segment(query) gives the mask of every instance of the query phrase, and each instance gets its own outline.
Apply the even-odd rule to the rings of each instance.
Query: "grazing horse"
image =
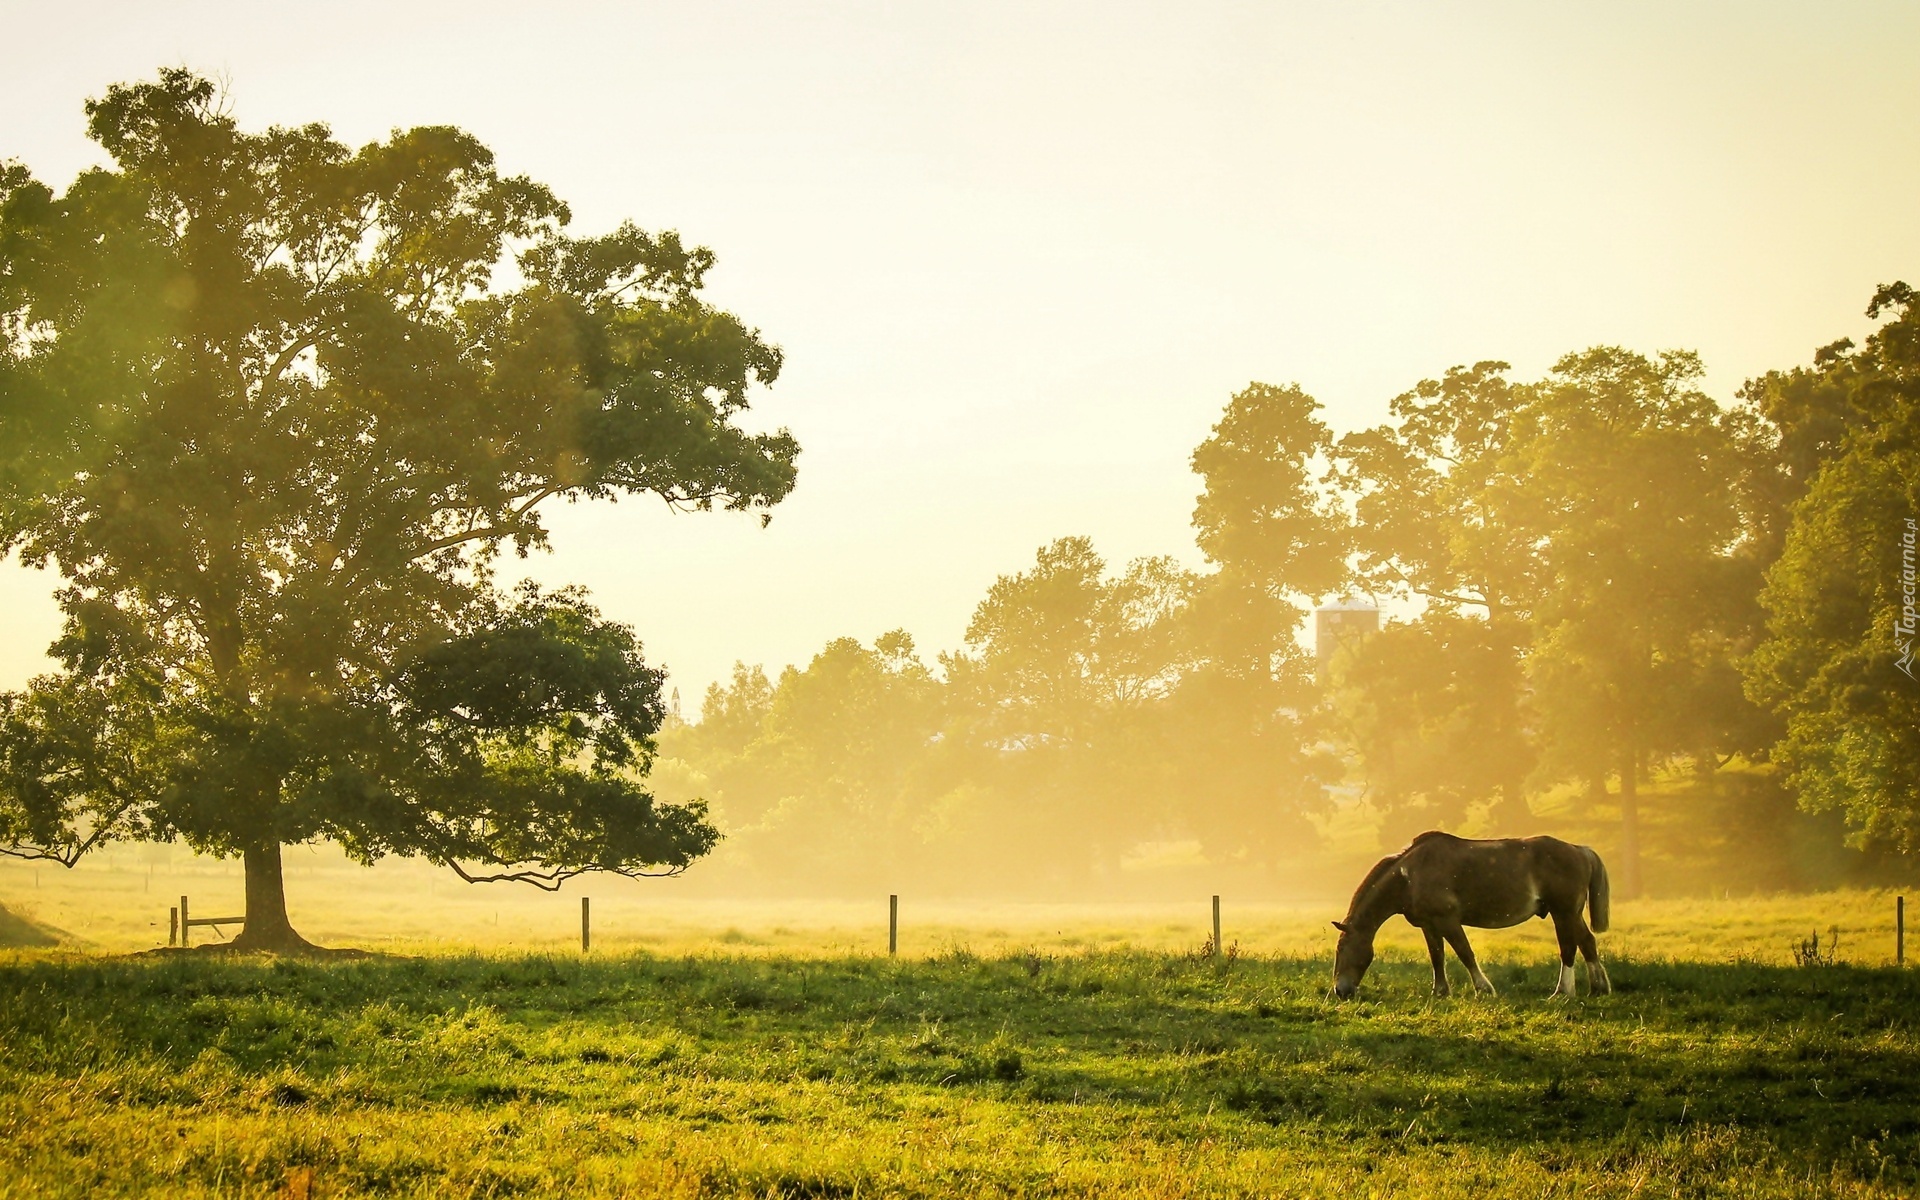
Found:
[[[1435,995],[1450,995],[1445,969],[1446,946],[1450,944],[1468,970],[1476,991],[1495,992],[1494,986],[1481,971],[1462,927],[1505,928],[1535,917],[1552,916],[1559,944],[1561,969],[1553,996],[1574,994],[1574,963],[1576,949],[1585,957],[1590,994],[1611,991],[1605,968],[1598,960],[1594,931],[1606,932],[1610,920],[1607,870],[1595,850],[1544,836],[1519,839],[1471,840],[1432,830],[1415,837],[1407,849],[1375,864],[1354,894],[1345,920],[1332,922],[1340,932],[1335,961],[1335,994],[1343,1000],[1353,994],[1373,959],[1375,932],[1396,913],[1424,932],[1432,964]],[[1580,912],[1590,904],[1591,930]]]

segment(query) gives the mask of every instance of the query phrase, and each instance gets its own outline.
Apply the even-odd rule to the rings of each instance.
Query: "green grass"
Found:
[[[482,955],[311,962],[180,954],[113,960],[21,952],[0,960],[0,1196],[275,1195],[310,1167],[314,1195],[823,1196],[942,1195],[1895,1196],[1920,1184],[1920,982],[1893,969],[1615,961],[1613,997],[1548,1002],[1552,968],[1539,954],[1493,963],[1500,999],[1429,999],[1423,963],[1398,953],[1377,967],[1357,1003],[1328,1002],[1324,960],[1243,958],[1231,966],[1167,953],[1006,954],[982,959],[961,951],[914,961],[863,957]]]

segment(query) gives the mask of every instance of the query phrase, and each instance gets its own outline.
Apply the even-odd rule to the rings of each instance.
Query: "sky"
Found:
[[[537,579],[586,584],[607,613],[634,626],[689,708],[735,662],[802,665],[830,639],[908,628],[926,655],[961,646],[968,615],[997,575],[1019,570],[1052,538],[1086,533],[1111,562],[1164,553],[1200,566],[1188,520],[1199,485],[1187,462],[1232,393],[1252,380],[1305,386],[1340,431],[1380,422],[1390,397],[1452,365],[1499,357],[1532,378],[1565,352],[1596,344],[1701,352],[1711,393],[1728,402],[1744,379],[1871,328],[1862,311],[1878,283],[1920,277],[1920,5],[1827,3],[860,4],[106,3],[1,3],[0,150],[58,188],[103,157],[84,137],[83,102],[177,64],[223,80],[243,126],[323,121],[354,145],[409,125],[456,123],[568,201],[583,234],[631,219],[714,249],[710,295],[784,349],[787,366],[750,421],[793,430],[803,447],[798,488],[766,528],[745,514],[673,514],[648,501],[551,507],[555,551],[527,564]],[[40,672],[57,623],[50,576],[0,562],[0,689]]]

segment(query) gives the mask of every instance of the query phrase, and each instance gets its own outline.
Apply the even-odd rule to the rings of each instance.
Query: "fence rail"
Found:
[[[212,928],[224,938],[220,926],[245,924],[245,916],[191,917],[188,896],[181,895],[178,906],[169,910],[167,946],[185,948],[190,945],[190,930],[195,927]],[[1896,966],[1905,967],[1905,896],[1896,896],[1894,924]],[[899,896],[891,893],[888,897],[887,952],[890,957],[898,955],[899,933]],[[1216,956],[1222,953],[1221,897],[1215,894],[1211,897],[1212,937],[1206,944],[1205,953]],[[591,945],[590,900],[582,896],[580,914],[581,953],[589,952]]]
[[[244,916],[190,918],[188,896],[181,895],[177,908],[170,909],[168,946],[185,948],[190,945],[190,930],[195,927],[211,927],[224,938],[226,934],[218,928],[224,925],[244,925]]]

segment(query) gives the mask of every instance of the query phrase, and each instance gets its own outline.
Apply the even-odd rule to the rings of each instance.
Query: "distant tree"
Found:
[[[1345,587],[1352,526],[1341,498],[1330,482],[1332,440],[1315,400],[1297,386],[1253,383],[1232,397],[1223,415],[1192,455],[1191,464],[1204,483],[1192,517],[1200,549],[1217,569],[1199,582],[1188,623],[1197,663],[1174,701],[1183,734],[1185,808],[1211,858],[1245,857],[1269,869],[1299,855],[1315,836],[1309,819],[1325,805],[1324,785],[1339,777],[1335,760],[1315,748],[1325,732],[1314,724],[1319,701],[1311,658],[1299,641],[1301,625],[1315,600]]]
[[[775,689],[762,667],[735,662],[729,681],[709,684],[696,723],[670,723],[661,735],[662,754],[681,760],[713,784],[716,803],[720,794],[731,798],[723,805],[729,822],[738,825],[756,820],[774,792],[768,786],[758,786],[761,766],[749,753],[763,736],[765,723],[774,703]]]
[[[974,612],[966,632],[967,651],[943,658],[952,691],[946,735],[959,772],[972,783],[969,812],[953,814],[949,826],[969,825],[976,845],[994,847],[1029,877],[1037,860],[1068,881],[1115,868],[1126,851],[1165,826],[1167,761],[1161,712],[1187,666],[1180,623],[1193,581],[1168,558],[1140,559],[1113,577],[1088,538],[1070,536],[1040,549],[1030,569],[997,579]]]
[[[1445,811],[1498,794],[1508,822],[1522,816],[1529,769],[1545,780],[1584,778],[1597,796],[1617,773],[1622,814],[1619,884],[1626,895],[1638,890],[1638,783],[1653,764],[1681,754],[1709,764],[1719,754],[1764,746],[1763,721],[1740,694],[1734,661],[1751,643],[1759,615],[1753,601],[1765,555],[1766,450],[1750,409],[1724,410],[1696,389],[1699,362],[1685,353],[1652,358],[1599,347],[1563,358],[1545,381],[1512,384],[1505,363],[1483,362],[1422,383],[1391,403],[1392,423],[1347,436],[1338,443],[1339,475],[1355,509],[1354,574],[1362,587],[1425,605],[1415,624],[1379,639],[1351,661],[1340,702],[1378,800]]]
[[[902,871],[916,869],[935,768],[930,753],[943,721],[944,689],[916,654],[911,636],[901,629],[881,635],[870,648],[851,638],[834,638],[804,667],[783,670],[759,740],[747,752],[762,781],[772,784],[751,835],[750,849],[765,848],[755,865],[805,881],[899,883]]]
[[[1389,402],[1391,423],[1341,437],[1337,449],[1340,481],[1354,504],[1354,566],[1357,580],[1373,594],[1400,595],[1449,612],[1465,610],[1498,626],[1525,621],[1542,586],[1537,548],[1515,518],[1528,480],[1516,474],[1516,439],[1526,428],[1527,390],[1506,380],[1507,363],[1486,360],[1469,368],[1455,367],[1438,380],[1427,380]]]
[[[1623,895],[1639,891],[1638,784],[1654,762],[1682,753],[1710,754],[1748,723],[1740,712],[1715,707],[1743,703],[1730,686],[1733,660],[1753,630],[1760,563],[1748,547],[1747,478],[1759,460],[1748,414],[1721,408],[1696,388],[1701,366],[1692,354],[1670,353],[1656,359],[1605,347],[1566,356],[1531,392],[1513,448],[1512,477],[1525,482],[1509,512],[1514,530],[1537,546],[1541,583],[1532,607],[1529,672],[1541,728],[1541,753],[1547,767],[1591,778],[1609,765],[1620,778],[1621,839],[1617,875]]]
[[[736,861],[757,879],[819,892],[899,884],[902,871],[924,872],[921,852],[929,840],[928,813],[940,785],[938,756],[933,752],[943,722],[945,688],[916,654],[910,634],[894,629],[867,646],[852,638],[834,638],[803,667],[788,667],[771,683],[759,667],[736,666],[731,682],[710,687],[699,723],[677,730],[662,746],[713,783],[713,796],[733,844]]]
[[[1475,806],[1498,800],[1492,816],[1496,827],[1519,828],[1528,810],[1515,790],[1531,769],[1535,754],[1524,701],[1524,662],[1493,622],[1436,606],[1412,622],[1392,623],[1336,661],[1330,695],[1343,736],[1361,761],[1371,802],[1384,814],[1383,842],[1399,846],[1426,828],[1460,829]]]
[[[1528,480],[1516,474],[1515,438],[1524,428],[1527,391],[1506,379],[1507,363],[1486,361],[1423,382],[1390,402],[1391,423],[1344,436],[1337,446],[1340,478],[1354,505],[1355,581],[1373,595],[1421,604],[1420,617],[1351,657],[1336,695],[1376,805],[1392,814],[1401,807],[1430,824],[1460,820],[1469,803],[1498,800],[1496,824],[1524,820],[1526,781],[1536,761],[1524,670],[1543,570],[1536,533],[1517,518]]]
[[[280,846],[327,836],[359,858],[419,854],[475,879],[522,879],[550,886],[585,870],[678,872],[715,842],[700,805],[659,806],[640,784],[661,718],[659,682],[627,628],[603,620],[577,592],[499,594],[492,579],[498,553],[544,546],[543,502],[651,493],[681,507],[764,510],[791,490],[797,446],[786,433],[748,434],[735,423],[754,385],[776,377],[779,352],[698,295],[712,255],[628,226],[596,239],[563,236],[568,210],[542,185],[498,173],[486,148],[456,128],[419,127],[352,151],[320,125],[242,132],[206,80],[168,70],[154,83],[115,87],[88,107],[90,133],[114,159],[57,195],[15,164],[0,172],[0,545],[65,576],[59,671],[0,701],[0,847],[68,862],[106,839],[173,839],[246,861],[246,947],[300,947],[286,914]]]
[[[1915,651],[1920,631],[1920,374],[1920,316],[1911,288],[1898,282],[1878,290],[1867,315],[1892,317],[1859,350],[1840,342],[1818,353],[1813,369],[1767,375],[1749,388],[1749,397],[1778,429],[1783,455],[1797,488],[1779,559],[1771,568],[1761,600],[1767,612],[1767,636],[1745,665],[1750,692],[1786,717],[1786,733],[1775,752],[1806,809],[1843,811],[1859,841],[1894,845],[1905,852],[1920,848],[1920,688]]]

